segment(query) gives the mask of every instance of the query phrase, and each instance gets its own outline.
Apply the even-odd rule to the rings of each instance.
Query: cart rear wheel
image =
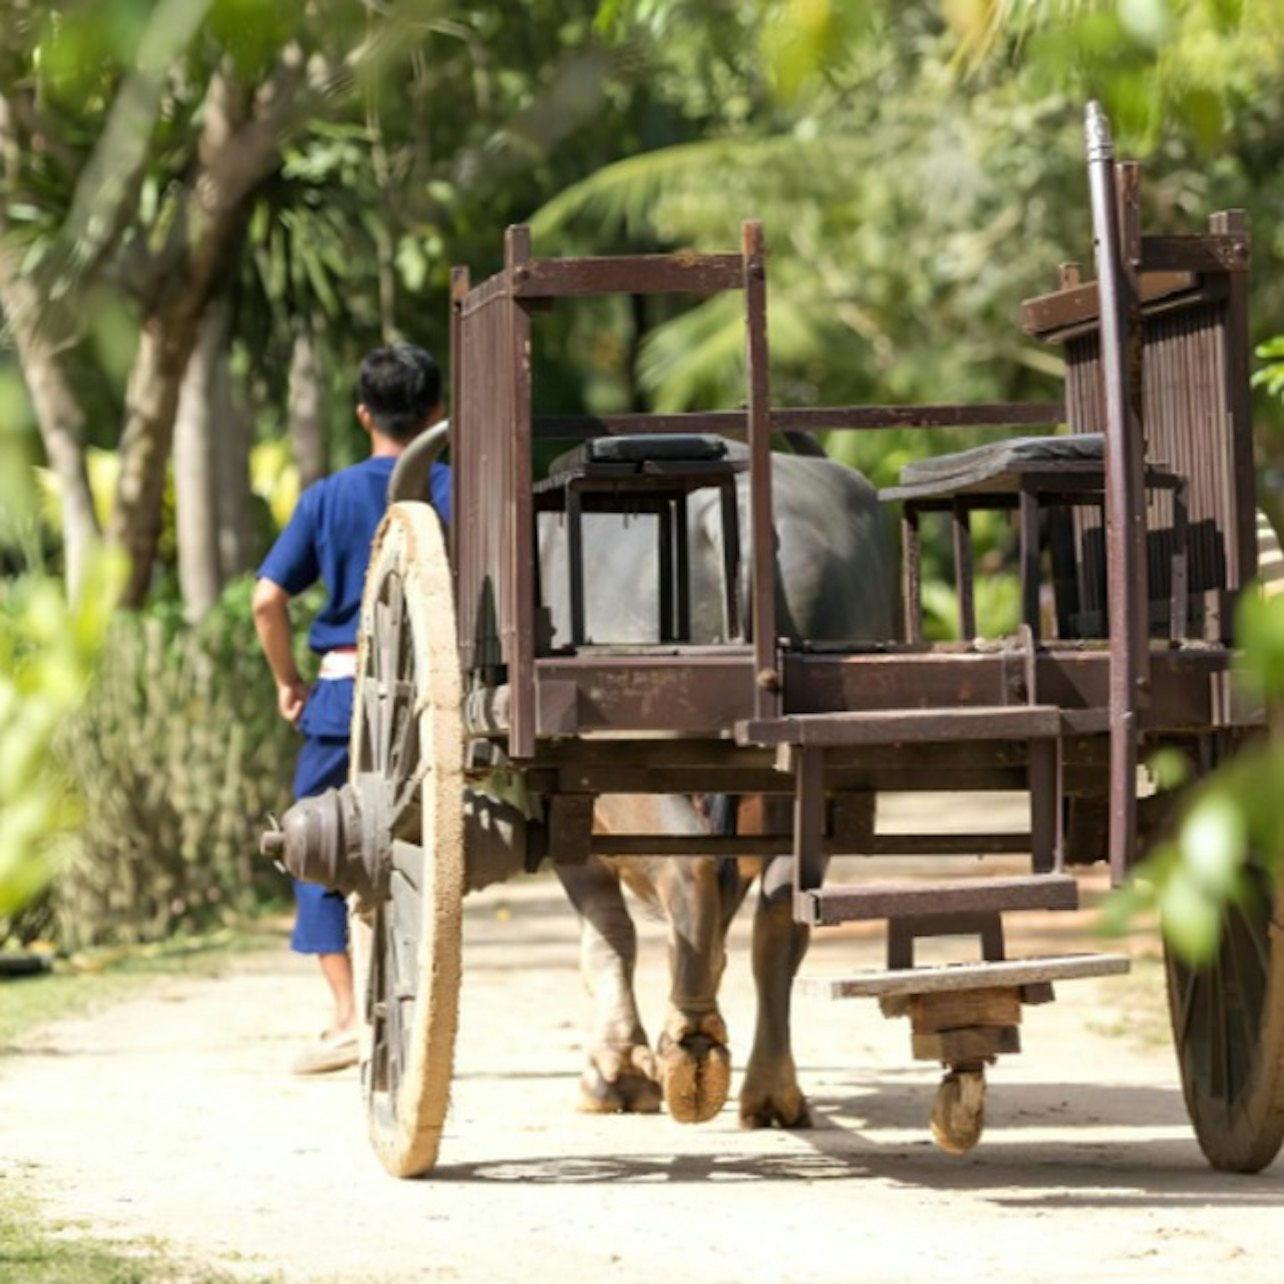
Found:
[[[363,600],[352,738],[353,778],[382,777],[383,827],[391,842],[388,897],[353,917],[358,999],[362,1009],[361,1082],[372,1142],[386,1168],[396,1176],[421,1176],[435,1164],[449,1094],[457,1022],[465,861],[463,833],[461,687],[458,665],[451,579],[439,520],[426,503],[398,503],[390,509],[376,537]]]
[[[1284,927],[1284,880],[1273,883],[1268,874],[1254,866],[1249,873],[1254,894],[1248,902],[1227,908],[1218,955],[1209,965],[1195,969],[1180,961],[1166,948],[1169,1005],[1186,1104],[1201,1150],[1216,1169],[1255,1173],[1272,1162],[1284,1141]]]

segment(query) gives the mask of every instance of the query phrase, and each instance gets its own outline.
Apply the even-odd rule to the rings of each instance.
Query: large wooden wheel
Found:
[[[1186,1105],[1201,1149],[1214,1168],[1238,1172],[1257,1172],[1272,1162],[1284,1141],[1284,880],[1275,880],[1256,866],[1249,868],[1250,897],[1226,910],[1218,954],[1208,965],[1193,969],[1165,947],[1169,1005]]]
[[[457,1023],[465,859],[463,834],[461,697],[451,580],[440,523],[427,503],[398,503],[391,507],[376,536],[363,599],[351,748],[353,781],[360,784],[363,799],[382,799],[381,824],[370,827],[389,836],[388,898],[360,907],[353,917],[354,952],[362,1027],[361,1080],[372,1142],[387,1170],[400,1177],[423,1175],[435,1164],[448,1099]]]

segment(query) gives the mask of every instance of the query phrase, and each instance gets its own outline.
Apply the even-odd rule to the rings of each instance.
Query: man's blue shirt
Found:
[[[320,579],[326,587],[326,600],[309,630],[308,644],[315,653],[356,645],[365,574],[375,533],[386,510],[388,485],[396,460],[389,456],[372,457],[320,480],[303,492],[292,516],[259,569],[258,576],[272,581],[294,597]],[[299,725],[306,734],[347,737],[351,715],[352,680],[317,682]],[[435,462],[430,477],[430,498],[442,521],[450,521],[450,469]]]

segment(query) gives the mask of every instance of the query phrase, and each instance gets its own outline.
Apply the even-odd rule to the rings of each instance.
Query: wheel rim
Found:
[[[426,504],[398,504],[391,509],[376,537],[363,603],[352,741],[352,771],[364,799],[382,800],[379,831],[386,839],[387,898],[353,918],[362,1023],[361,1081],[372,1141],[386,1167],[398,1176],[420,1175],[434,1164],[449,1090],[457,1016],[463,864],[462,833],[462,733],[450,579],[439,524]]]
[[[1242,1103],[1254,1085],[1256,1053],[1267,1011],[1270,970],[1269,937],[1272,897],[1266,876],[1256,868],[1250,871],[1251,894],[1244,903],[1230,905],[1226,913],[1218,953],[1209,965],[1195,968],[1173,957],[1170,966],[1173,978],[1175,1029],[1179,1044],[1183,1046],[1189,1074],[1203,1098],[1229,1111]]]
[[[1217,954],[1206,966],[1191,967],[1166,948],[1170,1009],[1186,1104],[1202,1150],[1214,1167],[1255,1172],[1273,1159],[1284,1137],[1284,1016],[1279,1009],[1284,997],[1284,961],[1273,920],[1284,912],[1284,890],[1256,865],[1247,870],[1247,895],[1227,908]]]

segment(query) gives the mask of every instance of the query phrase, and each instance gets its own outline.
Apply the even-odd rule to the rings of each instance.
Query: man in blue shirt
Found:
[[[357,418],[371,439],[371,457],[309,486],[259,570],[252,602],[257,633],[276,682],[279,713],[305,734],[292,785],[296,799],[318,794],[346,782],[361,599],[372,542],[386,506],[386,491],[397,458],[416,435],[440,418],[440,373],[430,353],[408,343],[371,350],[359,369]],[[333,1024],[313,1043],[302,1049],[291,1068],[298,1074],[342,1069],[357,1062],[353,974],[348,949],[346,903],[340,893],[295,880],[296,922],[290,946],[298,953],[317,955],[333,999]],[[321,657],[317,684],[309,691],[295,665],[288,602],[319,579],[326,585],[326,600],[310,628],[309,647]],[[449,521],[450,469],[436,462],[430,479],[431,499],[443,521]]]

